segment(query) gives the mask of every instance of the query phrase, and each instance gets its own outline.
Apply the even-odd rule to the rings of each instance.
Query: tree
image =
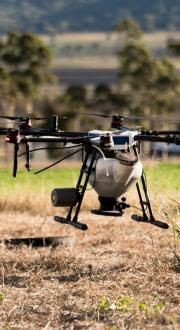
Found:
[[[11,103],[19,98],[23,98],[26,99],[34,97],[37,93],[41,85],[50,80],[50,74],[48,70],[48,67],[50,63],[51,57],[50,51],[48,47],[44,45],[41,39],[33,34],[29,33],[9,33],[6,39],[0,42],[0,95],[2,99],[10,101]]]
[[[72,107],[76,106],[78,107],[84,105],[86,101],[86,88],[82,86],[74,85],[74,86],[72,85],[67,88],[63,97],[66,102],[70,104],[68,105],[74,106]]]
[[[180,56],[180,40],[173,39],[169,39],[167,43],[167,46],[169,50],[172,54],[176,56]]]
[[[26,108],[32,111],[32,99],[37,93],[42,84],[46,82],[50,79],[50,75],[48,71],[48,67],[50,63],[51,56],[49,50],[39,38],[33,34],[29,33],[9,33],[6,39],[0,41],[0,88],[1,106],[1,110],[5,115],[10,114],[15,114],[15,105],[19,99],[25,100]],[[8,153],[5,149],[5,163],[8,161]],[[5,145],[5,148],[9,147]]]
[[[94,97],[97,103],[102,103],[109,102],[112,92],[110,87],[106,84],[100,84],[96,86],[94,92]]]
[[[119,81],[119,95],[125,96],[127,104],[124,108],[125,113],[131,113],[135,115],[152,115],[174,110],[180,90],[180,80],[175,68],[169,59],[164,58],[162,59],[156,59],[150,52],[144,43],[141,37],[142,33],[140,33],[136,23],[125,19],[118,27],[118,31],[123,32],[123,36],[121,40],[121,47],[118,53],[118,59],[119,65],[118,69]]]
[[[142,36],[142,32],[139,26],[136,21],[131,18],[132,17],[128,17],[124,19],[116,25],[116,31],[120,34],[124,34],[127,39],[127,37],[129,38],[138,39]]]

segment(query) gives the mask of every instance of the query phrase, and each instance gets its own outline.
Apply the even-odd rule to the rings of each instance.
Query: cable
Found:
[[[82,149],[83,148],[79,149],[69,155],[68,155],[64,157],[52,164],[34,173],[34,174],[38,174],[52,167],[66,159],[81,151]]]
[[[93,146],[92,144],[93,148],[97,149],[102,156],[105,162],[107,159],[107,157],[106,159],[104,152],[98,147],[94,145]],[[109,171],[107,165],[106,167],[106,174],[108,178],[109,176]]]
[[[131,205],[130,206],[131,208],[135,208],[141,211],[142,211],[142,209],[138,207]],[[145,207],[145,209],[146,209],[146,208]]]
[[[29,150],[29,154],[31,152],[43,150],[59,150],[57,149],[63,150],[75,148],[81,146],[82,146],[82,144],[78,144],[78,145],[66,147],[47,147],[37,148]],[[20,154],[17,156],[20,157],[27,154],[27,152],[24,152]]]

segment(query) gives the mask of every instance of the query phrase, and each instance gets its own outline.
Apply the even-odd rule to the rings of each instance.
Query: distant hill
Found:
[[[111,31],[119,20],[120,21],[124,17],[130,16],[136,19],[145,31],[175,29],[180,30],[180,0],[153,0],[149,1],[145,0],[0,0],[0,35],[13,30],[20,31],[32,31],[36,33],[58,33],[70,31]]]

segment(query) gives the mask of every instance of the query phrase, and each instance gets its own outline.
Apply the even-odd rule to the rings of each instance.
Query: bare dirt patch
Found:
[[[128,215],[118,219],[98,217],[86,212],[81,214],[81,219],[90,226],[88,232],[82,232],[68,226],[56,224],[49,215],[41,216],[18,212],[2,212],[0,217],[1,226],[0,231],[0,237],[51,236],[69,236],[73,239],[67,244],[60,245],[55,248],[41,248],[35,249],[25,246],[11,248],[1,245],[0,252],[0,329],[178,329],[180,325],[179,291],[180,287],[179,276],[179,254],[176,235],[171,228],[166,231],[146,224],[134,223]]]

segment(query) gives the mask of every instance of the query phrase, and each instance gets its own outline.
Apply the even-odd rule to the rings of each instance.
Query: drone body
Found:
[[[125,132],[101,131],[91,131],[87,133],[89,135],[92,150],[87,152],[88,156],[87,160],[84,164],[85,168],[84,173],[85,173],[89,183],[99,196],[100,205],[100,209],[91,210],[92,213],[100,215],[121,216],[123,215],[123,209],[130,206],[125,203],[125,199],[123,197],[121,202],[118,201],[121,196],[135,183],[141,178],[143,168],[137,152],[137,142],[134,141],[134,136],[138,134],[138,132],[129,131]],[[52,191],[52,202],[54,206],[75,206],[80,196],[78,193],[80,188],[78,185],[77,189],[67,190],[58,188]]]

